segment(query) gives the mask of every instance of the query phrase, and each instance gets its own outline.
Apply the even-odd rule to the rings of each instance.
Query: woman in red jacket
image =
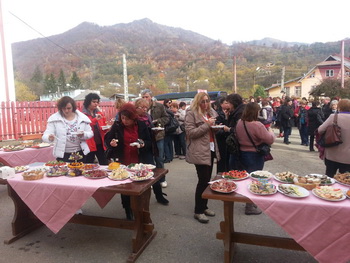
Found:
[[[100,111],[98,107],[100,100],[99,94],[94,93],[89,93],[85,98],[83,105],[83,109],[82,112],[86,114],[91,121],[91,127],[93,131],[94,135],[92,138],[86,141],[90,149],[90,153],[86,157],[86,163],[93,163],[96,156],[100,165],[107,165],[108,161],[104,154],[105,150],[104,142],[105,130],[102,129],[103,126],[106,126],[106,119],[102,112]]]

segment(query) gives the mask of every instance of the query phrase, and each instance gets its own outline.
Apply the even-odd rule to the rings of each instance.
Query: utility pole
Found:
[[[236,93],[237,93],[237,82],[236,67],[236,56],[234,56],[233,59],[233,71],[234,83],[233,92]]]
[[[344,40],[342,40],[341,43],[341,88],[344,89],[344,77],[345,73],[344,70],[345,72],[344,67]]]
[[[127,74],[127,70],[126,57],[124,53],[123,56],[123,68],[124,84],[124,97],[125,101],[129,101],[128,86]]]
[[[186,79],[186,91],[189,92],[189,77],[187,74]]]
[[[285,71],[285,67],[284,65],[282,69],[281,84],[281,91],[285,92],[284,87],[284,83]]]

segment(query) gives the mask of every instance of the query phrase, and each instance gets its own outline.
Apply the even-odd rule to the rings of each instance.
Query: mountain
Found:
[[[269,38],[242,43],[235,43],[230,46],[191,31],[157,24],[146,18],[128,23],[123,23],[110,26],[101,26],[88,22],[84,22],[64,33],[45,38],[41,38],[12,44],[14,68],[16,79],[23,82],[38,95],[44,92],[43,87],[39,88],[30,81],[38,67],[44,76],[53,74],[57,79],[61,68],[68,81],[73,71],[77,72],[85,88],[96,88],[105,87],[112,83],[123,83],[122,55],[126,54],[128,69],[128,79],[131,92],[138,93],[142,82],[146,86],[152,85],[160,91],[166,91],[173,86],[178,90],[205,88],[213,90],[231,90],[233,85],[233,76],[232,72],[233,56],[237,58],[237,81],[240,89],[249,91],[255,83],[266,87],[280,80],[282,67],[286,66],[286,79],[297,78],[331,54],[340,53],[339,42],[327,43],[316,43],[309,45],[298,43],[291,43]],[[209,79],[203,86],[199,86],[200,80]],[[259,72],[255,72],[257,67],[262,68]],[[349,53],[348,44],[345,52]]]

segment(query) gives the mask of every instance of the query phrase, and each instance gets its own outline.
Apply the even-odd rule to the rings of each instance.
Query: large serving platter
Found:
[[[15,169],[15,173],[20,173],[28,170],[30,168],[27,166],[15,166],[14,169]]]
[[[345,196],[344,192],[341,198],[327,198],[322,196],[318,194],[317,190],[316,188],[312,190],[313,195],[323,200],[334,202],[342,201],[346,199],[346,194]],[[339,191],[341,191],[340,189]]]
[[[102,179],[107,177],[108,175],[106,171],[101,169],[97,169],[93,170],[85,171],[84,176],[85,177],[89,179]]]
[[[234,181],[230,180],[222,179],[218,179],[220,180],[217,180],[210,182],[209,183],[211,190],[216,191],[214,192],[224,193],[226,194],[231,193],[237,190],[237,185]]]
[[[282,194],[289,197],[296,198],[304,198],[309,196],[309,191],[301,186],[289,184],[280,184],[279,186],[278,184],[277,190]],[[299,194],[299,195],[297,194],[298,192]]]
[[[232,170],[231,171],[225,172],[222,173],[222,178],[226,179],[233,180],[237,181],[242,180],[249,178],[249,173],[245,172],[247,171]]]
[[[259,182],[253,181],[252,182],[252,183],[248,185],[248,189],[250,193],[257,195],[265,196],[270,195],[276,194],[277,192],[277,187],[273,184],[269,183],[265,184]],[[260,193],[255,191],[253,191],[253,189],[258,189],[262,191]],[[272,189],[269,192],[268,188]]]
[[[289,184],[293,183],[294,176],[295,178],[297,175],[293,173],[288,171],[289,172],[285,172],[277,173],[272,177],[277,181],[285,184]]]
[[[109,172],[108,178],[115,181],[120,181],[125,180],[131,177],[132,175],[132,173],[125,169],[121,167],[120,168],[113,170],[110,174]],[[120,177],[121,173],[124,173],[122,174],[126,176],[124,177]],[[116,173],[116,176],[115,176],[112,174]]]
[[[138,182],[148,180],[152,178],[154,174],[153,172],[147,172],[149,173],[145,176],[138,176],[135,174],[131,174],[129,178],[133,181]]]
[[[259,170],[252,172],[248,175],[252,178],[250,179],[257,180],[271,180],[269,179],[273,178],[273,174],[267,171]]]

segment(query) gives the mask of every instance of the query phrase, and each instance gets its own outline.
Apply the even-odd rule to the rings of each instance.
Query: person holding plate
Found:
[[[186,156],[186,161],[189,163],[194,164],[197,172],[198,181],[195,193],[195,201],[194,218],[198,220],[201,223],[206,223],[210,220],[206,216],[215,216],[215,213],[211,210],[209,210],[207,205],[208,199],[202,198],[202,194],[208,185],[211,178],[214,158],[216,157],[219,162],[220,156],[215,135],[216,130],[210,127],[215,125],[216,117],[218,116],[215,110],[211,106],[208,94],[204,92],[198,92],[196,95],[190,107],[187,112],[185,119],[185,130],[187,138],[186,143],[187,147]]]
[[[90,150],[86,141],[87,140],[93,137],[93,132],[90,125],[91,122],[88,117],[77,109],[76,103],[70,96],[63,96],[57,103],[58,112],[55,113],[49,117],[46,129],[42,137],[42,141],[49,143],[55,142],[53,149],[53,154],[58,161],[73,162],[69,158],[72,153],[78,152],[82,156],[86,156],[90,151]]]
[[[119,162],[127,166],[132,163],[138,163],[153,164],[152,141],[147,125],[143,121],[139,121],[136,107],[130,103],[126,103],[120,108],[118,121],[114,122],[110,130],[105,137],[105,143],[107,148],[111,150],[111,154],[113,158],[117,158]],[[121,195],[122,203],[126,213],[127,219],[132,220],[133,216],[130,203],[130,197],[125,195]],[[135,142],[139,142],[134,145]]]

